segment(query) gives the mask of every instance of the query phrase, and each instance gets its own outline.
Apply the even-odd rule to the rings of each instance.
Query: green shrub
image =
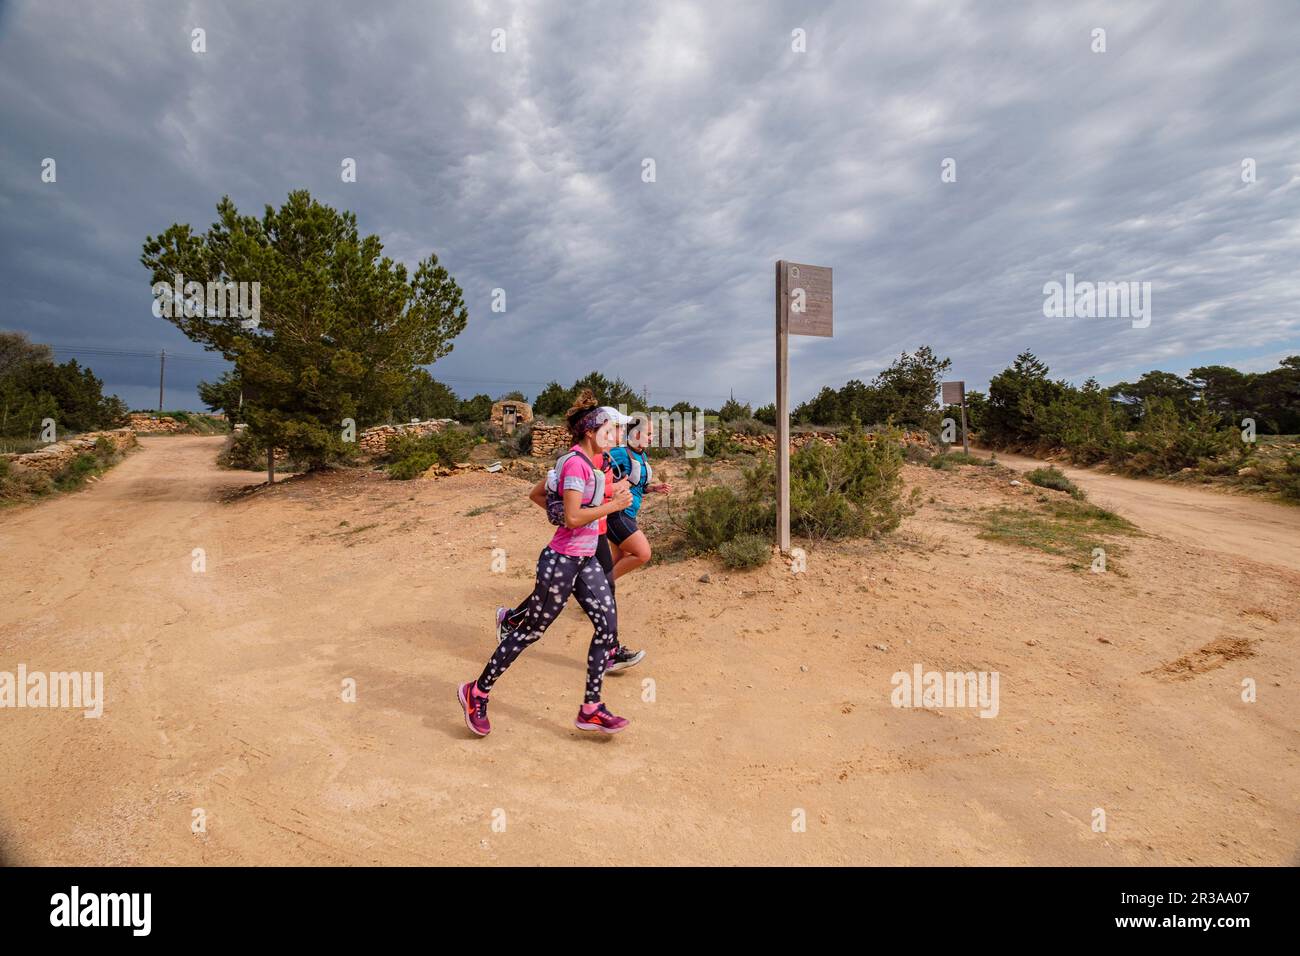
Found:
[[[1167,475],[1188,467],[1196,467],[1201,460],[1218,458],[1229,451],[1236,436],[1236,431],[1223,427],[1217,415],[1201,406],[1194,414],[1184,416],[1170,398],[1147,399],[1139,430],[1112,454],[1112,463],[1131,474],[1154,475]]]
[[[55,488],[53,480],[46,474],[36,471],[30,471],[23,479],[29,492],[38,497],[54,493]]]
[[[764,565],[770,561],[772,553],[772,544],[770,538],[752,534],[744,534],[722,544],[718,548],[719,557],[727,568],[738,570],[753,569]]]
[[[475,442],[475,437],[471,430],[448,427],[441,431],[422,436],[399,435],[390,442],[387,456],[391,462],[388,468],[390,479],[409,480],[418,477],[435,464],[451,467],[466,459]]]
[[[727,429],[730,434],[742,434],[748,436],[761,436],[775,433],[775,428],[755,418],[743,418],[727,422]]]
[[[1066,388],[1046,403],[1030,409],[1031,428],[1038,430],[1033,445],[1036,450],[1066,449],[1074,463],[1089,465],[1111,459],[1124,447],[1126,422],[1124,413],[1114,407],[1108,395],[1090,382],[1081,389]]]
[[[1259,460],[1247,453],[1236,458],[1205,459],[1198,462],[1196,469],[1200,476],[1219,477],[1235,476],[1237,471],[1243,468],[1252,467],[1262,470]]]
[[[34,469],[16,468],[6,459],[0,459],[0,499],[9,501],[20,500],[35,496],[39,497],[51,493],[54,489],[53,483],[47,475]]]
[[[698,481],[710,477],[712,473],[712,467],[706,458],[691,458],[687,460],[687,468],[686,477],[693,481]]]
[[[903,451],[905,461],[913,464],[926,464],[931,462],[935,455],[929,449],[922,445],[910,443],[904,446]]]
[[[476,443],[471,435],[466,431],[449,425],[444,430],[427,436],[429,444],[437,454],[439,462],[447,467],[467,460],[471,450]]]
[[[55,475],[53,481],[54,487],[61,491],[75,490],[83,485],[88,477],[99,473],[102,469],[100,460],[93,453],[81,453]]]
[[[871,441],[859,431],[851,431],[836,445],[813,441],[790,456],[791,532],[814,540],[874,536],[897,528],[904,514],[901,499],[903,454],[898,431],[890,430]],[[722,544],[747,534],[771,537],[775,531],[775,469],[772,461],[764,457],[744,473],[740,485],[697,489],[691,499],[683,528],[688,547],[697,552],[718,550]]]
[[[900,433],[894,429],[883,430],[871,440],[854,428],[835,445],[812,441],[791,456],[791,530],[814,539],[862,537],[873,537],[896,528],[904,515],[901,499],[903,454]]]
[[[963,465],[973,465],[985,467],[992,467],[996,462],[963,452],[946,452],[935,455],[929,459],[929,465],[935,469],[949,471]]]
[[[464,461],[470,450],[477,442],[478,437],[471,428],[448,427],[440,431],[425,435],[397,435],[388,444],[386,458],[393,462],[422,453],[433,453],[440,462],[450,466],[460,461]]]
[[[770,497],[766,503],[758,496],[739,493],[733,488],[724,486],[698,489],[693,493],[683,527],[687,546],[695,552],[716,551],[724,544],[738,537],[749,534],[763,534],[772,535],[775,529],[775,503]]]
[[[419,477],[431,467],[439,462],[438,455],[431,451],[413,453],[391,464],[388,468],[388,474],[390,478],[398,480],[410,480]]]
[[[733,397],[726,402],[718,412],[718,416],[720,420],[728,423],[752,418],[753,414],[751,407],[748,403],[737,402]]]
[[[182,410],[156,412],[151,410],[149,414],[160,417],[170,417],[186,427],[180,434],[213,435],[227,432],[232,429],[228,420],[215,418],[207,413]]]
[[[1077,500],[1082,500],[1085,496],[1083,491],[1062,472],[1054,466],[1039,468],[1027,473],[1025,478],[1033,484],[1038,486],[1068,493]]]
[[[706,429],[704,444],[704,456],[710,458],[724,458],[733,457],[746,450],[732,439],[730,433],[715,427]]]
[[[119,457],[118,448],[114,441],[106,436],[100,436],[96,438],[93,450],[93,454],[104,464],[111,464],[117,461]]]
[[[503,433],[500,439],[498,447],[501,455],[506,458],[516,458],[531,454],[532,443],[531,424],[522,424],[516,426],[512,433]]]
[[[1300,454],[1293,454],[1286,458],[1280,467],[1270,468],[1263,473],[1267,488],[1289,499],[1300,500]]]
[[[233,432],[217,459],[219,466],[238,470],[264,470],[266,466],[266,451],[247,429],[242,429]]]

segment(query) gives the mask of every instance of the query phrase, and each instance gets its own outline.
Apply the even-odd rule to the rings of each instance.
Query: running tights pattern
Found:
[[[527,646],[537,641],[564,609],[570,594],[574,594],[593,625],[593,637],[589,648],[585,703],[599,702],[609,649],[617,646],[617,613],[609,581],[596,559],[562,555],[548,547],[543,549],[538,562],[536,584],[533,593],[517,610],[524,614],[512,613],[508,620],[510,628],[485,667],[477,682],[479,690],[489,694],[494,683]]]
[[[595,557],[609,579],[610,592],[616,599],[615,584],[612,575],[614,564],[607,537],[603,534],[599,536]],[[507,628],[512,629],[518,628],[526,615],[530,601],[526,600],[523,604],[508,611],[506,618]],[[615,652],[619,649],[616,641],[610,652]]]

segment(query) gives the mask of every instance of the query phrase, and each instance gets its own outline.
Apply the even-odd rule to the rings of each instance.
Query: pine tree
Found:
[[[343,441],[343,420],[352,418],[360,426],[380,419],[406,395],[413,370],[448,354],[468,318],[460,287],[432,253],[411,273],[387,256],[377,235],[360,236],[355,215],[316,202],[306,190],[292,192],[278,211],[268,204],[262,217],[242,216],[228,196],[217,205],[218,219],[203,236],[178,223],[145,242],[141,259],[156,286],[180,274],[186,282],[260,282],[260,311],[255,326],[231,308],[220,316],[207,308],[173,309],[167,318],[191,340],[234,361],[244,395],[243,415],[259,445],[286,449],[291,457],[318,467],[349,452]]]

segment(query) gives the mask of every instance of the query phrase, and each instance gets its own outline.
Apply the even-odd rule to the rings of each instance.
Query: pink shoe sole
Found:
[[[620,732],[628,727],[630,722],[615,728],[611,728],[602,724],[585,722],[580,719],[575,719],[575,727],[580,730],[597,731],[610,735]]]

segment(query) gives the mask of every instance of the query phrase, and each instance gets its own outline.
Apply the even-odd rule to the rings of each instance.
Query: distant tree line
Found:
[[[1081,442],[1081,433],[1097,433],[1108,428],[1125,432],[1138,428],[1149,414],[1173,415],[1180,420],[1206,419],[1224,427],[1240,428],[1244,419],[1253,419],[1258,434],[1300,434],[1300,356],[1290,356],[1269,372],[1249,373],[1221,365],[1195,368],[1185,377],[1159,370],[1148,371],[1135,382],[1123,382],[1104,388],[1091,378],[1080,386],[1050,378],[1048,367],[1031,352],[1024,352],[1006,369],[994,376],[987,395],[978,391],[966,392],[968,423],[988,441],[998,445],[1067,447]],[[791,412],[795,423],[818,425],[846,425],[855,419],[866,425],[887,423],[933,430],[948,413],[938,405],[939,387],[952,365],[924,345],[911,355],[905,353],[867,384],[855,379],[837,389],[827,386]],[[750,406],[724,405],[724,420],[742,417]],[[771,405],[755,410],[753,417],[772,422],[776,416]]]
[[[44,419],[53,419],[58,435],[109,428],[121,423],[129,410],[116,395],[103,395],[103,382],[74,359],[57,365],[49,346],[30,342],[25,334],[14,332],[0,332],[0,437],[34,439],[40,436]]]
[[[863,425],[882,424],[892,421],[896,425],[936,431],[941,418],[937,395],[943,378],[951,367],[951,359],[939,359],[929,346],[921,346],[914,354],[903,353],[867,385],[855,378],[839,389],[824,387],[815,397],[797,406],[790,415],[795,423],[817,425],[846,425],[855,420]],[[762,421],[769,416],[775,422],[775,410],[768,406],[755,415]]]
[[[1030,352],[1023,352],[1009,367],[991,379],[987,400],[982,395],[973,410],[974,426],[985,441],[997,447],[1066,448],[1081,462],[1099,461],[1123,452],[1133,433],[1182,432],[1189,460],[1195,450],[1210,451],[1251,419],[1258,434],[1293,434],[1300,431],[1300,356],[1287,357],[1276,369],[1261,373],[1246,373],[1224,366],[1195,367],[1185,378],[1163,371],[1148,371],[1135,382],[1122,382],[1104,389],[1092,378],[1078,386],[1050,378],[1048,366]]]

